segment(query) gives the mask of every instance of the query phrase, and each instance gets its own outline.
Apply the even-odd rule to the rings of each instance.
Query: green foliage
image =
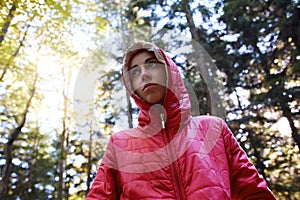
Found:
[[[213,58],[219,69],[227,75],[226,82],[225,99],[227,99],[227,119],[238,140],[260,172],[265,177],[274,193],[281,199],[299,199],[299,192],[295,190],[299,187],[299,166],[297,162],[299,158],[299,102],[299,77],[300,23],[299,1],[245,1],[235,0],[215,2],[215,6],[212,10],[202,4],[197,4],[193,1],[176,1],[172,2],[162,1],[153,1],[149,0],[142,3],[132,3],[128,13],[128,19],[134,20],[142,17],[149,24],[162,26],[168,29],[179,29],[183,31],[189,28],[191,35],[195,34],[199,37],[197,40]],[[201,79],[197,78],[189,64],[184,64],[183,69],[186,79],[194,84],[195,88],[202,88],[196,91],[200,106],[206,106],[205,102],[201,101],[205,93],[205,84],[201,83]],[[198,17],[195,21],[196,29],[188,25],[189,13],[186,4],[191,6],[192,15]],[[174,41],[175,37],[168,41],[164,41],[164,45],[158,44],[168,51],[168,43],[172,43],[172,46],[181,45],[180,41]],[[151,11],[151,17],[133,14],[143,10]],[[219,14],[218,22],[213,19],[211,15]],[[286,125],[278,125],[280,120],[285,120]],[[162,10],[159,16],[156,10]],[[281,129],[286,129],[283,133]]]
[[[91,0],[83,1],[76,0],[60,1],[55,0],[37,1],[8,0],[0,2],[0,135],[0,152],[1,176],[6,159],[5,149],[12,134],[19,126],[26,111],[26,104],[33,89],[37,90],[27,113],[26,123],[21,127],[19,136],[13,143],[11,172],[8,188],[9,199],[59,199],[59,185],[63,184],[63,199],[84,199],[104,152],[107,136],[112,133],[117,120],[126,121],[121,117],[127,117],[127,107],[115,102],[125,102],[124,95],[116,95],[122,92],[121,75],[119,70],[109,70],[101,72],[95,94],[96,101],[93,108],[97,113],[99,129],[90,131],[90,141],[81,141],[78,133],[74,130],[70,99],[72,87],[71,75],[75,75],[88,51],[100,45],[107,31],[120,32],[133,28],[143,28],[142,32],[135,32],[136,37],[153,39],[162,48],[171,52],[186,44],[176,38],[180,32],[191,36],[208,52],[220,70],[226,74],[226,79],[217,77],[224,82],[225,90],[221,91],[227,101],[227,120],[236,137],[258,169],[268,182],[278,199],[299,199],[299,148],[300,144],[299,135],[300,44],[300,18],[299,1],[285,0],[264,1],[236,0],[211,2],[209,6],[197,1],[168,1],[160,0],[124,1],[95,1]],[[186,80],[192,85],[198,99],[198,104],[201,114],[209,113],[210,102],[208,96],[207,84],[195,66],[194,60],[187,58],[188,52],[173,57],[180,67]],[[46,89],[56,91],[56,99],[63,100],[56,109],[58,115],[48,121],[58,120],[60,125],[45,128],[37,112],[43,108],[42,104],[47,95],[44,85],[52,85]],[[40,56],[51,55],[58,58],[57,67],[43,63],[50,71],[59,67],[59,73],[45,80],[39,75],[37,87],[33,87],[35,74]],[[179,33],[169,37],[168,42],[161,38],[169,29]],[[104,65],[107,54],[100,49],[98,63]],[[63,163],[62,167],[64,180],[60,183],[57,163]],[[149,35],[153,26],[164,27],[155,35]],[[282,120],[285,120],[283,131],[277,128]],[[121,61],[120,55],[115,55],[116,64]],[[56,85],[55,80],[59,80],[62,84]],[[134,108],[131,114],[137,114]]]
[[[113,127],[116,123],[120,116],[126,113],[126,109],[116,102],[125,102],[124,96],[116,95],[122,90],[121,76],[120,71],[115,70],[111,69],[106,71],[101,72],[101,76],[99,78],[99,83],[96,92],[95,97],[96,95],[95,109],[97,113],[101,113],[99,116],[99,121],[100,127],[104,127],[103,128],[107,134],[111,135]]]
[[[10,190],[8,191],[9,197],[8,199],[16,199],[21,197],[23,199],[30,199],[38,197],[42,199],[50,199],[54,190],[53,185],[54,181],[53,168],[54,164],[53,149],[52,150],[49,136],[43,135],[40,134],[38,129],[34,129],[35,132],[26,132],[22,133],[16,143],[14,150],[14,157],[12,171],[12,178],[11,182],[9,186]]]
[[[295,98],[296,92],[300,81],[289,72],[294,71],[299,59],[298,37],[296,33],[299,26],[299,12],[295,1],[269,1],[265,2],[257,1],[224,1],[224,13],[220,18],[227,26],[227,34],[236,35],[237,39],[235,41],[228,43],[229,52],[238,57],[232,65],[237,67],[231,72],[235,75],[234,83],[230,87],[241,86],[250,92],[247,98],[249,104],[242,107],[238,107],[234,114],[240,118],[235,120],[238,124],[243,124],[243,127],[235,126],[234,130],[246,135],[246,140],[241,143],[249,155],[256,151],[260,152],[254,160],[258,168],[262,171],[270,186],[279,199],[295,199],[299,198],[299,193],[295,190],[299,185],[299,167],[296,163],[299,158],[299,127],[296,125],[299,120],[299,106],[293,106],[299,104],[299,99]],[[283,135],[278,131],[271,131],[272,127],[277,126],[279,118],[287,119],[288,124],[283,126],[290,126],[290,130],[285,128],[285,133],[290,135]],[[251,141],[248,135],[252,132],[257,135],[255,141]],[[263,151],[268,153],[264,155]]]
[[[1,198],[10,199],[48,199],[57,198],[57,168],[56,164],[60,157],[54,153],[51,141],[56,139],[53,136],[46,139],[44,134],[48,134],[44,127],[40,129],[37,124],[31,122],[37,120],[41,106],[41,98],[45,98],[40,93],[47,94],[43,89],[43,80],[39,78],[38,85],[33,85],[35,76],[39,62],[41,52],[54,52],[61,57],[60,61],[65,62],[72,57],[74,63],[77,61],[79,66],[81,58],[76,57],[78,49],[74,49],[72,42],[72,37],[80,30],[77,25],[81,26],[81,22],[85,22],[91,19],[81,20],[81,16],[73,12],[75,8],[81,7],[86,9],[83,3],[76,1],[7,1],[1,2],[0,16],[0,52],[1,56],[0,85],[1,95],[0,102],[0,122],[1,138],[0,142],[1,146],[0,156],[1,164],[1,176],[4,177],[6,173],[9,173],[9,182],[7,191],[3,190],[1,184]],[[73,185],[68,182],[74,182],[75,178],[84,184],[84,180],[89,174],[83,170],[81,174],[66,181],[66,190]],[[102,17],[94,16],[95,22],[98,33],[109,25],[102,25],[105,21]],[[32,90],[37,90],[28,110],[25,109]],[[13,148],[12,157],[12,164],[9,163],[10,157],[6,150],[10,144]],[[99,156],[92,155],[98,160],[93,159],[90,165],[97,166],[100,154]],[[14,140],[10,140],[15,131],[20,132]],[[63,67],[69,68],[71,63],[69,64],[64,63]],[[104,149],[99,144],[93,148]],[[11,169],[10,171],[4,171],[5,166]],[[88,47],[82,45],[82,50],[86,50]],[[54,129],[49,132],[57,131],[56,127],[51,127]],[[62,88],[66,95],[68,89]],[[72,165],[68,164],[67,173]],[[25,118],[25,125],[21,122]],[[81,194],[81,199],[85,194],[85,192]],[[50,84],[56,84],[53,80]],[[83,43],[87,41],[86,38]]]

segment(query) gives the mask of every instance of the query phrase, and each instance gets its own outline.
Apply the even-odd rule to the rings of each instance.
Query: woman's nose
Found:
[[[151,79],[151,75],[149,71],[143,67],[142,68],[141,73],[141,77],[143,81]]]

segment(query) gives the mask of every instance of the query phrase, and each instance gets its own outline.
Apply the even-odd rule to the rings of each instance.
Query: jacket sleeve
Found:
[[[86,200],[115,200],[119,199],[119,192],[118,188],[117,179],[118,170],[112,166],[115,166],[115,158],[111,140],[110,140],[101,163],[94,180],[91,188],[86,198]]]
[[[245,152],[239,145],[237,141],[230,130],[227,125],[223,121],[223,136],[226,148],[226,152],[230,171],[230,179],[231,193],[232,199],[236,200],[240,199],[247,200],[258,199],[273,200],[276,199],[268,187],[266,181],[261,177],[253,164],[249,161]]]

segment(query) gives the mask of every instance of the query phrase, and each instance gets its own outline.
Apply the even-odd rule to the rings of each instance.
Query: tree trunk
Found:
[[[13,55],[10,57],[5,65],[5,66],[0,76],[0,81],[1,83],[7,71],[7,69],[9,66],[9,65],[13,60],[19,53],[21,48],[22,47],[24,46],[24,42],[26,38],[28,31],[30,27],[30,25],[27,25],[26,28],[25,32],[21,40],[20,41],[18,46]]]
[[[300,51],[300,8],[295,8],[293,13],[293,17],[291,21],[291,25],[290,23],[289,26],[286,27],[287,31],[287,33],[290,33],[292,38],[293,38],[293,42],[294,42],[296,46],[298,51]]]
[[[258,139],[256,133],[253,133],[251,129],[247,129],[247,130],[249,133],[250,143],[254,151],[254,155],[256,158],[256,163],[255,161],[256,166],[259,171],[259,173],[263,176],[266,181],[268,180],[265,173],[266,166],[265,166],[261,157],[261,152],[259,150],[260,146],[258,142]]]
[[[63,123],[63,130],[61,136],[60,151],[58,163],[58,167],[59,171],[58,175],[59,179],[58,188],[58,200],[61,200],[63,197],[63,187],[64,183],[63,178],[64,166],[64,162],[65,154],[64,149],[65,133],[66,133],[65,128],[65,123]]]
[[[66,170],[66,151],[68,147],[68,130],[67,126],[68,122],[68,98],[66,88],[67,88],[69,84],[69,80],[66,76],[64,66],[62,69],[62,74],[64,82],[63,97],[63,112],[62,127],[62,131],[60,139],[61,139],[60,147],[60,151],[58,163],[59,172],[58,175],[59,179],[58,188],[58,199],[60,200],[64,197],[68,198],[68,192],[69,188],[65,185],[64,176],[63,178],[64,173]]]
[[[254,133],[253,133],[251,129],[247,129],[246,132],[247,130],[249,134],[249,138],[250,144],[254,151],[254,155],[256,159],[256,166],[261,174],[264,178],[266,180],[267,180],[266,177],[267,179],[265,172],[266,167],[264,163],[263,164],[263,159],[261,155],[261,154],[258,149],[259,149],[259,140],[258,136]],[[242,116],[246,116],[246,115],[243,108],[242,107],[240,98],[237,91],[235,89],[235,92],[238,104],[238,109],[242,111]]]
[[[121,0],[119,5],[120,19],[121,25],[122,43],[122,50],[125,51],[126,42],[125,35],[126,25],[124,21],[125,16],[124,15],[124,0]],[[133,128],[132,116],[132,112],[133,112],[131,103],[129,95],[127,91],[126,94],[127,108],[128,124],[129,128]]]
[[[287,104],[283,102],[282,105],[283,116],[286,117],[288,121],[291,128],[292,133],[292,137],[294,141],[300,150],[300,136],[298,132],[298,130],[294,123],[292,116],[292,114],[290,108],[286,105]]]
[[[127,106],[128,121],[129,128],[133,128],[132,115],[133,109],[132,111],[132,106],[130,101],[130,97],[128,93],[126,91]]]
[[[17,6],[13,5],[12,6],[10,9],[6,19],[3,27],[2,28],[0,36],[0,46],[1,46],[4,39],[7,33],[9,27],[13,18],[14,18],[14,14],[12,14],[16,11],[16,7]]]
[[[189,2],[189,0],[184,0],[182,4],[183,6],[183,11],[185,14],[189,29],[190,29],[191,35],[193,40],[195,40],[195,41],[200,43],[200,34],[199,36],[198,31],[196,27],[194,22],[192,13],[191,8]]]
[[[15,140],[19,138],[18,137],[21,132],[21,131],[25,124],[27,115],[33,98],[35,94],[37,78],[38,77],[37,70],[36,68],[36,70],[34,80],[30,94],[29,98],[27,101],[25,109],[22,115],[21,121],[18,126],[14,129],[7,142],[4,148],[5,157],[6,161],[2,172],[2,178],[0,181],[0,199],[7,199],[7,195],[9,182],[9,179],[11,175],[12,162],[13,156],[12,151]]]
[[[91,176],[92,166],[92,155],[93,139],[93,123],[91,127],[90,131],[91,130],[90,134],[88,150],[88,157],[87,174],[87,188],[86,195],[87,195],[90,189],[91,184],[92,180]]]
[[[218,94],[218,83],[216,82],[217,76],[216,69],[214,69],[215,64],[213,63],[211,58],[205,50],[199,45],[204,42],[203,40],[205,32],[200,29],[201,28],[196,28],[191,9],[190,5],[189,0],[184,0],[182,3],[183,11],[185,15],[192,38],[193,42],[192,43],[194,50],[194,58],[197,64],[200,69],[201,76],[204,77],[204,80],[208,88],[206,95],[207,100],[210,107],[208,109],[212,115],[222,117],[224,120],[226,116],[221,99]]]

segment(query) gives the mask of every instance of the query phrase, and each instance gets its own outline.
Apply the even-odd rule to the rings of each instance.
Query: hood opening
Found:
[[[151,43],[147,42],[138,42],[131,45],[128,49],[124,57],[123,63],[122,74],[122,79],[127,91],[133,99],[139,109],[138,120],[138,126],[143,127],[150,124],[151,122],[150,110],[152,107],[156,109],[156,106],[153,105],[146,102],[136,94],[133,90],[128,72],[129,63],[133,57],[138,53],[142,51],[146,51],[153,52],[155,56],[158,61],[164,64],[166,72],[166,89],[163,104],[160,105],[162,109],[166,115],[166,126],[174,130],[179,130],[179,127],[187,121],[190,117],[190,104],[189,95],[184,85],[183,80],[177,66],[171,58],[161,49],[155,45]]]
[[[165,68],[166,78],[165,86],[166,88],[165,95],[163,101],[164,102],[165,101],[169,79],[168,74],[168,67],[166,61],[160,48],[153,44],[148,42],[142,41],[141,42],[137,42],[131,45],[127,50],[124,57],[123,64],[122,74],[123,82],[125,86],[131,97],[133,97],[135,101],[137,98],[147,104],[143,99],[136,94],[132,87],[130,77],[128,72],[130,67],[129,65],[134,56],[144,51],[149,52],[153,52],[158,62],[164,64]]]

